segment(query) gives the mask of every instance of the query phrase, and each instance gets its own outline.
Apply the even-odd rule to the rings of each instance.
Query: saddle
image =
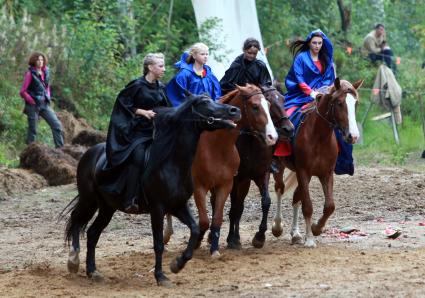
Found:
[[[94,171],[94,180],[99,189],[107,195],[113,198],[114,201],[117,201],[117,205],[121,206],[122,194],[127,182],[127,167],[128,163],[126,161],[122,164],[115,167],[109,168],[107,162],[105,147],[104,145],[103,150],[96,163]],[[137,197],[138,197],[138,204],[141,211],[146,210],[149,204],[142,187],[141,190]],[[149,143],[145,150],[144,160],[144,164],[143,168],[146,169],[149,160],[151,147]],[[143,170],[139,176],[142,177],[143,175]]]

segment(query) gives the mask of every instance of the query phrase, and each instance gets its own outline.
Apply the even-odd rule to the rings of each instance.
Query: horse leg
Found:
[[[241,247],[239,229],[239,223],[243,212],[244,206],[244,201],[247,194],[249,190],[250,184],[250,179],[238,180],[240,179],[235,179],[233,185],[231,193],[231,206],[229,214],[230,222],[229,229],[229,233],[227,238],[228,248],[233,249],[240,249]]]
[[[210,224],[207,211],[206,202],[206,198],[207,192],[204,188],[196,187],[195,186],[194,196],[195,202],[197,206],[199,217],[199,229],[200,227],[199,239],[198,237],[196,248],[199,248],[205,234],[208,229]]]
[[[162,255],[164,251],[163,231],[164,221],[164,212],[161,206],[155,205],[152,209],[150,214],[151,216],[151,225],[154,245],[155,259],[155,264],[154,275],[157,282],[158,286],[163,286],[168,287],[172,286],[171,281],[167,278],[163,272],[162,267]]]
[[[164,244],[168,244],[169,241],[174,232],[173,229],[172,220],[172,216],[171,214],[167,214],[166,217],[166,225],[164,231]]]
[[[312,231],[314,236],[317,236],[321,234],[326,223],[328,219],[334,211],[335,209],[335,205],[333,197],[333,172],[329,175],[324,177],[319,177],[320,182],[321,182],[325,198],[325,202],[322,216],[319,220],[317,224],[313,224],[312,227]]]
[[[267,229],[267,220],[271,203],[268,186],[270,178],[270,173],[266,172],[262,178],[254,181],[256,184],[260,191],[261,197],[262,219],[259,227],[259,231],[257,232],[252,240],[252,245],[256,248],[263,248],[265,241],[265,233]]]
[[[71,239],[71,247],[68,258],[67,266],[70,273],[74,274],[78,272],[80,263],[79,255],[80,251],[80,234],[82,226],[88,223],[94,215],[98,208],[97,203],[95,199],[95,195],[90,196],[86,195],[81,195],[84,191],[80,189],[79,191],[80,195],[77,196],[74,200],[78,200],[70,216],[65,230],[66,238],[67,240]]]
[[[87,245],[86,268],[86,273],[88,277],[96,281],[104,280],[102,274],[96,270],[95,257],[95,249],[98,242],[100,236],[103,230],[109,223],[116,210],[106,204],[100,206],[98,214],[94,222],[87,231]]]
[[[302,205],[302,210],[306,226],[306,240],[304,244],[305,247],[314,248],[316,246],[311,226],[312,222],[313,206],[310,198],[308,186],[311,179],[307,174],[297,172],[297,179],[299,184],[297,189],[294,194],[294,202],[301,201]]]
[[[301,202],[300,200],[296,201],[300,197],[294,193],[293,200],[293,215],[291,231],[290,233],[291,237],[291,243],[294,244],[303,244],[304,242],[299,230],[299,211],[301,206]]]
[[[284,192],[285,188],[285,184],[283,182],[284,169],[283,169],[278,172],[273,174],[273,175],[275,182],[275,190],[277,202],[277,207],[276,214],[275,214],[272,226],[272,234],[276,237],[282,236],[281,235],[283,231],[282,218],[281,204],[282,202],[282,196]]]
[[[78,272],[79,268],[80,261],[79,257],[80,249],[80,243],[79,239],[81,228],[80,224],[79,226],[74,226],[71,231],[72,235],[71,234],[72,242],[71,247],[68,258],[67,267],[69,272],[74,274]]]
[[[227,185],[223,185],[219,188],[214,189],[214,202],[212,223],[210,228],[211,242],[210,252],[212,257],[216,258],[220,257],[219,248],[219,243],[220,231],[223,220],[223,215],[224,207],[227,197],[232,189],[232,182]]]
[[[173,273],[178,273],[193,256],[193,252],[195,248],[199,238],[199,227],[192,215],[190,210],[187,204],[185,206],[177,210],[174,214],[179,220],[190,228],[190,237],[186,248],[180,256],[175,258],[170,264],[170,268]]]

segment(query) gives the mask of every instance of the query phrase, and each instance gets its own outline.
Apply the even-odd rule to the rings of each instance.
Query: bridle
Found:
[[[329,105],[328,109],[324,115],[321,114],[318,109],[318,102],[316,99],[315,104],[315,111],[318,116],[327,123],[330,127],[334,129],[336,128],[340,130],[341,130],[341,128],[338,123],[337,125],[335,114],[335,104],[336,100],[332,100],[330,104]],[[345,98],[349,92],[350,94],[350,91],[348,90],[346,91],[342,91],[345,96]],[[330,115],[331,120],[329,121],[328,119]]]
[[[249,126],[248,128],[241,128],[240,131],[240,135],[250,135],[259,139],[262,141],[266,142],[265,136],[261,133],[254,129],[253,129],[252,125],[248,120]],[[247,115],[247,102],[250,97],[257,95],[263,95],[264,93],[260,91],[255,91],[251,93],[246,95],[242,95],[242,97],[243,107],[242,105],[244,115]]]

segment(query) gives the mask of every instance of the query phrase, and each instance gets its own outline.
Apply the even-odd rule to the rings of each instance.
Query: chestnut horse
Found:
[[[335,208],[333,193],[333,178],[338,152],[338,147],[334,131],[335,128],[339,129],[342,133],[346,142],[355,143],[359,136],[355,114],[355,110],[358,99],[357,89],[362,85],[363,79],[353,84],[347,81],[337,78],[328,94],[318,94],[314,108],[307,114],[300,125],[294,144],[293,155],[288,157],[278,157],[282,167],[279,172],[274,174],[275,186],[277,197],[277,211],[273,231],[276,237],[281,234],[281,226],[277,223],[281,222],[281,201],[283,193],[289,189],[289,184],[283,184],[283,176],[285,167],[295,171],[296,179],[290,175],[288,179],[294,182],[290,184],[298,184],[293,196],[293,219],[291,233],[293,243],[302,243],[298,225],[298,212],[301,204],[306,226],[306,239],[304,245],[308,247],[316,247],[314,237],[321,234],[325,225]],[[318,177],[322,186],[325,198],[325,202],[322,216],[316,224],[312,223],[313,208],[309,192],[309,184],[312,176]]]
[[[231,130],[219,130],[212,132],[206,132],[202,134],[197,150],[192,168],[192,173],[194,184],[194,196],[199,214],[200,235],[198,244],[199,246],[206,231],[209,227],[209,221],[206,206],[206,196],[208,191],[211,191],[212,221],[210,228],[210,235],[209,239],[211,243],[210,250],[212,257],[219,257],[219,241],[220,231],[223,219],[223,212],[224,206],[233,184],[233,178],[237,173],[240,162],[239,155],[235,143],[241,133],[248,133],[258,135],[265,147],[270,147],[276,143],[278,136],[272,121],[269,111],[269,106],[260,89],[253,85],[247,83],[246,87],[239,87],[221,98],[220,102],[232,105],[238,107],[242,113],[242,117],[238,124],[237,129]],[[251,161],[255,163],[256,159]]]
[[[163,227],[164,215],[169,212],[190,228],[190,237],[186,248],[182,254],[173,260],[170,266],[171,272],[178,273],[192,257],[199,235],[199,228],[192,215],[187,203],[193,192],[192,178],[190,174],[192,162],[195,155],[201,132],[225,128],[234,128],[241,115],[239,108],[223,104],[214,103],[207,95],[192,96],[177,108],[164,108],[155,110],[157,114],[153,121],[154,129],[153,141],[145,172],[141,178],[144,191],[140,193],[138,202],[141,207],[140,213],[150,213],[155,255],[155,265],[154,274],[158,285],[167,286],[171,284],[162,269],[162,255],[164,250],[163,237]],[[78,273],[80,245],[79,237],[96,213],[98,214],[87,231],[87,245],[86,272],[87,276],[97,281],[103,277],[97,269],[95,259],[95,250],[100,236],[103,230],[109,223],[116,210],[123,211],[122,199],[104,191],[97,185],[96,172],[105,161],[105,144],[101,143],[91,148],[84,154],[79,162],[77,170],[77,179],[78,195],[65,209],[62,213],[71,212],[65,231],[66,239],[73,241],[68,260],[68,270],[72,273]]]
[[[239,136],[236,144],[239,154],[241,160],[237,175],[234,177],[233,186],[231,193],[231,207],[229,215],[230,221],[229,233],[227,238],[228,248],[234,248],[238,249],[241,248],[239,230],[239,224],[243,211],[245,198],[249,190],[251,180],[253,180],[259,189],[261,197],[262,219],[259,228],[252,241],[254,247],[260,248],[264,245],[265,239],[265,232],[267,229],[267,221],[269,210],[271,203],[268,187],[269,187],[270,169],[273,153],[273,148],[266,146],[259,138],[252,134],[248,133],[244,133]],[[292,136],[294,128],[283,109],[284,97],[273,87],[262,87],[263,93],[270,104],[270,111],[273,123],[277,129],[280,139],[286,139]]]
[[[248,84],[244,87],[237,86],[237,88],[220,99],[220,102],[237,107],[241,110],[242,116],[241,120],[237,124],[236,129],[228,130],[219,130],[212,132],[204,132],[201,136],[197,149],[192,167],[192,174],[194,186],[194,197],[198,210],[199,215],[200,235],[198,241],[199,247],[206,231],[210,228],[210,240],[211,244],[210,251],[212,257],[219,257],[219,240],[220,230],[223,219],[223,212],[224,206],[233,184],[233,178],[236,174],[239,166],[240,161],[238,152],[235,143],[241,132],[258,135],[267,146],[274,145],[278,136],[269,113],[269,106],[260,89],[254,85]],[[206,197],[208,191],[211,191],[211,202],[213,211],[211,228],[207,212]],[[171,217],[168,215],[165,237],[168,242],[172,225]]]

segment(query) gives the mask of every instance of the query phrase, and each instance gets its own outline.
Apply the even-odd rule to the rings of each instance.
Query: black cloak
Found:
[[[108,168],[119,166],[126,161],[135,147],[139,144],[148,142],[152,140],[153,126],[152,120],[150,120],[145,117],[133,114],[136,109],[152,110],[154,108],[162,106],[171,106],[165,94],[165,87],[161,82],[149,83],[144,77],[140,77],[127,85],[119,94],[116,100],[112,113],[109,126],[106,144],[106,155],[108,163]]]
[[[106,159],[101,164],[101,170],[97,172],[96,179],[99,186],[106,192],[118,194],[122,194],[126,185],[127,178],[129,174],[128,168],[129,158],[133,150],[140,144],[148,145],[152,141],[153,135],[153,122],[145,117],[137,115],[133,112],[137,109],[151,110],[157,107],[166,106],[171,106],[165,94],[165,85],[160,82],[150,83],[142,76],[127,85],[118,95],[111,114],[106,143]]]
[[[247,83],[254,84],[258,86],[271,86],[272,84],[271,78],[266,65],[263,61],[256,59],[253,61],[249,61],[244,58],[244,54],[242,54],[236,58],[220,81],[220,85],[222,90],[223,95],[235,89],[236,88],[235,84],[242,86],[246,85]]]

